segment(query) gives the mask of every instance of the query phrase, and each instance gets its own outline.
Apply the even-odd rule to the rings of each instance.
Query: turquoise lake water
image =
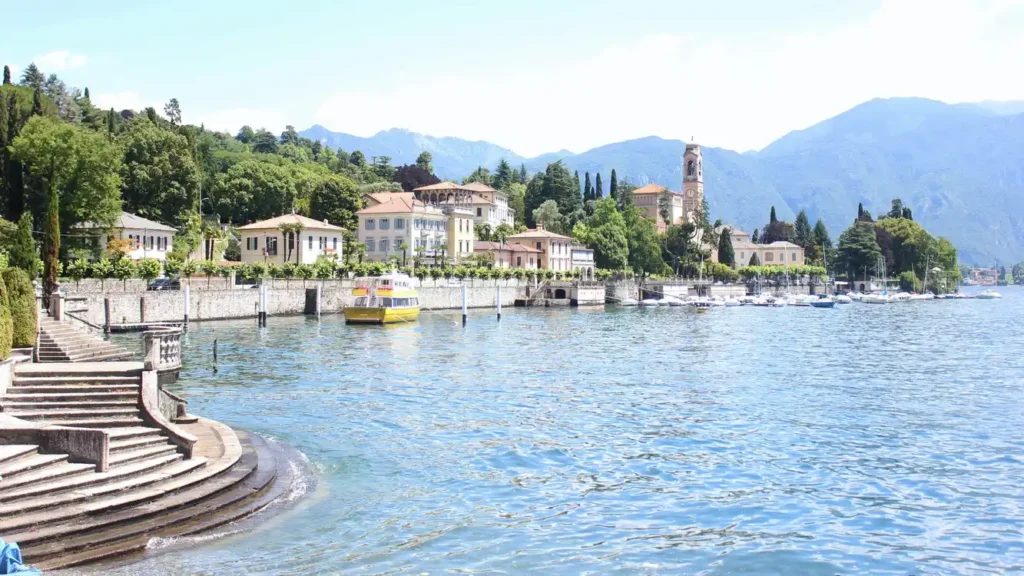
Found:
[[[831,310],[807,308],[719,308],[701,314],[684,308],[581,310],[507,309],[499,324],[491,311],[473,311],[464,330],[458,313],[425,312],[417,324],[390,327],[346,326],[340,316],[272,318],[262,332],[253,321],[202,323],[189,328],[182,378],[170,389],[187,397],[192,412],[289,443],[307,456],[318,482],[297,508],[236,534],[160,543],[147,559],[102,568],[101,574],[446,574],[1002,574],[1024,569],[1024,290],[1008,287],[1002,300],[931,301],[878,306],[854,304]],[[219,360],[214,374],[211,347],[219,340]]]

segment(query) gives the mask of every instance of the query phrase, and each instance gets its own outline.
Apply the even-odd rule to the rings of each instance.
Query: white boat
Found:
[[[887,304],[891,302],[890,297],[884,293],[880,293],[876,294],[872,293],[873,294],[865,294],[861,297],[860,302],[867,304]]]
[[[711,303],[713,307],[721,307],[725,306],[725,300],[719,297],[716,297],[711,299]]]
[[[792,306],[805,307],[811,306],[811,302],[815,298],[807,296],[794,296],[789,299],[787,303]]]
[[[763,297],[759,297],[755,299],[750,303],[754,306],[763,307],[767,307],[771,305],[771,301],[767,298]]]
[[[619,305],[621,306],[625,306],[629,307],[638,306],[638,300],[630,298],[620,300]]]
[[[841,295],[837,295],[832,299],[838,304],[851,304],[853,301],[851,297],[847,295],[843,295],[839,294]]]
[[[685,304],[681,299],[671,296],[665,296],[662,300],[662,305],[666,305],[674,307],[684,306]]]
[[[741,301],[734,298],[730,298],[725,300],[724,305],[726,307],[733,307],[742,306],[743,304]]]
[[[657,307],[661,305],[661,303],[658,299],[648,298],[641,301],[641,305],[645,307]]]
[[[1002,295],[994,289],[989,289],[976,295],[976,298],[985,300],[996,299],[1002,298]]]
[[[773,307],[785,307],[787,304],[787,299],[783,297],[778,297],[770,301],[770,305]]]
[[[935,299],[935,295],[930,293],[925,293],[923,294],[913,294],[909,297],[911,301],[916,301],[931,300]]]
[[[860,302],[862,300],[863,296],[864,295],[860,293],[855,291],[847,294],[846,297],[850,298],[851,302],[852,301]]]
[[[912,295],[908,293],[904,292],[898,292],[895,294],[890,296],[890,301],[895,302],[904,302],[912,300]]]
[[[713,306],[713,302],[709,299],[705,298],[699,298],[689,302],[690,305],[696,308],[709,308]]]

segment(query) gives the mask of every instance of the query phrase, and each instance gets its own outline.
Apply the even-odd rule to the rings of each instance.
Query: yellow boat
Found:
[[[420,304],[417,290],[413,286],[412,280],[407,274],[392,273],[378,277],[357,277],[353,294],[355,301],[353,305],[345,307],[343,311],[346,323],[381,324],[412,322],[417,319],[420,311]]]

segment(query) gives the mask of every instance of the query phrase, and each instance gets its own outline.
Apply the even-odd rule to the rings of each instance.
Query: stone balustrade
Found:
[[[178,327],[159,327],[155,326],[143,333],[145,354],[144,359],[144,370],[149,371],[154,371],[158,373],[177,372],[181,367],[181,341],[182,329]]]

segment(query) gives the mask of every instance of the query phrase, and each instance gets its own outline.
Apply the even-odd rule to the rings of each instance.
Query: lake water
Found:
[[[346,326],[340,316],[273,318],[262,332],[250,321],[194,324],[187,335],[185,368],[173,390],[189,398],[190,411],[290,443],[308,457],[320,480],[300,507],[241,534],[177,542],[139,562],[103,567],[102,574],[457,573],[490,574],[1000,574],[1024,570],[1024,290],[1008,287],[1004,299],[918,302],[880,306],[854,304],[834,309],[741,307],[697,313],[689,309],[507,310],[498,324],[492,311],[473,311],[464,330],[458,313],[424,313],[417,324],[388,327]],[[211,349],[219,339],[218,371],[214,374]]]

